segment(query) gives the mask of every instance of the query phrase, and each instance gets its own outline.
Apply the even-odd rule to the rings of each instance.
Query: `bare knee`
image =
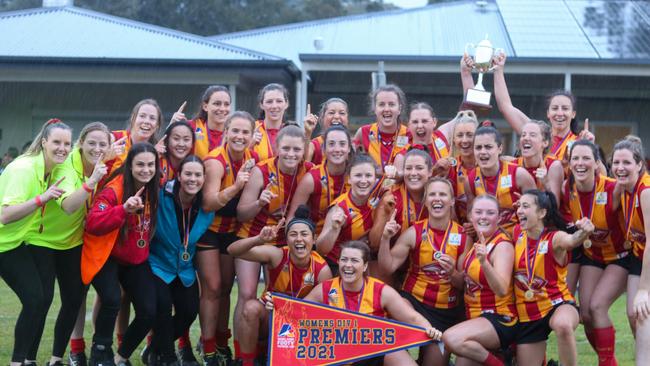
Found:
[[[261,318],[262,313],[264,309],[259,301],[255,300],[248,300],[244,305],[242,316],[243,315],[244,320],[250,323],[255,322]]]
[[[450,349],[451,351],[455,353],[460,350],[463,344],[466,340],[466,337],[459,331],[452,330],[448,330],[443,333],[442,339],[446,347]]]
[[[555,332],[557,337],[564,340],[571,339],[574,337],[574,329],[572,324],[568,322],[555,322],[551,324],[551,329]]]

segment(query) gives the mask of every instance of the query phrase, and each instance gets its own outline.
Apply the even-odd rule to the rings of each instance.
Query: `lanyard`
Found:
[[[497,197],[497,192],[499,183],[498,178],[501,174],[502,167],[500,161],[499,164],[497,176],[497,181],[495,185],[494,192],[495,193],[489,192],[487,185],[486,185],[482,174],[479,167],[478,169],[477,167],[477,172],[479,180],[484,192],[485,192],[492,195],[492,196]]]
[[[639,179],[630,195],[628,199],[623,201],[626,203],[625,212],[625,236],[627,239],[631,228],[635,211],[634,208],[636,202],[638,189],[642,180],[642,177],[639,177]]]
[[[291,260],[290,256],[288,254],[289,268],[289,276],[290,280],[289,287],[289,291],[291,292],[291,296],[295,298],[299,296],[301,292],[306,286],[305,281],[301,279],[300,286],[298,291],[294,292],[293,279],[293,269],[294,265]],[[314,271],[313,257],[310,255],[309,271],[303,275],[303,279],[306,276],[315,276]]]
[[[531,259],[529,254],[528,241],[528,237],[527,233],[521,235],[525,235],[525,240],[526,240],[524,253],[525,259],[527,274],[528,285],[531,286],[535,267],[536,259],[539,249],[539,245],[543,238],[546,229],[543,229],[537,242],[535,248],[534,254]]]
[[[362,287],[359,293],[357,300],[357,305],[356,310],[353,310],[358,313],[360,310],[362,300],[365,287],[365,278],[363,281]],[[343,294],[343,297],[345,305],[346,310],[352,310],[349,305],[348,302],[346,294],[346,289],[345,291],[343,281],[342,278],[340,283]]]
[[[426,232],[427,241],[431,246],[434,250],[434,253],[440,252],[445,255],[448,240],[451,230],[453,223],[450,219],[444,235],[442,244],[440,248],[436,248],[435,243],[435,231],[433,236],[433,240],[429,233],[433,229],[430,229],[428,219],[427,222],[427,228],[426,226],[427,234]],[[434,254],[434,258],[436,255]]]
[[[594,184],[591,193],[590,205],[588,208],[588,212],[589,213],[585,214],[585,211],[582,206],[581,200],[577,188],[574,187],[574,191],[577,198],[578,205],[580,210],[581,217],[588,217],[590,221],[591,219],[592,221],[593,210],[595,203],[597,194],[596,193],[596,188],[597,184],[596,179],[598,178],[594,178]]]

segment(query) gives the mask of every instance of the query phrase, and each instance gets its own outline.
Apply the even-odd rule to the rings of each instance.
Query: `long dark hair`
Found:
[[[550,107],[551,102],[554,97],[559,96],[563,96],[567,98],[571,101],[572,109],[573,111],[577,111],[577,101],[575,96],[571,92],[566,90],[559,89],[549,93],[546,97],[546,108],[547,112]],[[570,122],[570,131],[574,133],[574,134],[578,134],[579,132],[577,124],[577,113],[576,117],[572,118]]]
[[[185,164],[195,162],[199,163],[202,167],[205,176],[205,166],[203,160],[199,157],[195,155],[191,154],[183,159],[180,163],[178,168],[178,172],[174,179],[174,184],[173,193],[174,199],[180,206],[180,195],[179,197],[181,187],[180,178]],[[198,201],[199,204],[202,200],[202,194],[204,185],[197,193],[195,197],[193,206],[195,206]]]
[[[155,155],[155,172],[154,176],[145,186],[145,205],[148,200],[150,209],[150,221],[149,232],[151,236],[155,232],[158,201],[160,178],[160,164],[157,152],[154,146],[147,142],[141,142],[133,145],[129,151],[126,159],[124,165],[117,169],[114,175],[123,175],[123,197],[122,201],[124,202],[136,193],[135,184],[135,180],[132,174],[132,167],[134,158],[139,154],[149,152]],[[120,232],[124,242],[126,238],[126,231],[127,225],[123,225]]]
[[[551,191],[543,191],[536,189],[524,191],[524,195],[530,195],[534,196],[537,205],[539,209],[546,209],[546,214],[543,221],[545,227],[553,227],[559,230],[567,232],[572,232],[576,230],[570,230],[567,223],[559,212],[555,196]]]
[[[574,150],[576,146],[583,146],[588,147],[591,151],[595,162],[601,161],[599,150],[597,146],[592,142],[588,140],[584,139],[579,139],[574,142],[571,147],[569,151],[569,160],[570,162]],[[573,191],[575,184],[575,178],[571,170],[569,170],[568,182],[570,191]],[[605,175],[607,175],[607,172],[601,172]],[[597,173],[595,179],[598,175]]]
[[[207,112],[203,109],[203,105],[208,103],[212,95],[217,92],[225,92],[228,96],[232,102],[232,98],[229,90],[227,87],[220,85],[212,85],[207,88],[202,95],[201,102],[197,111],[194,118],[197,119],[201,119],[207,123]]]

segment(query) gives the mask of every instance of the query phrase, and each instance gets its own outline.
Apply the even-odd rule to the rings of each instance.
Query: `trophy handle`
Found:
[[[465,45],[464,52],[464,53],[470,55],[471,58],[470,52],[469,54],[468,48],[476,48],[476,46],[472,43],[468,43]]]
[[[493,54],[494,55],[505,54],[505,50],[502,48],[495,48]],[[488,71],[493,71],[498,66],[491,66]]]

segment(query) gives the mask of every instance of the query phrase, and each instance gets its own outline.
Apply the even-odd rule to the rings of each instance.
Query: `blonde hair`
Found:
[[[69,131],[71,134],[72,130],[68,125],[64,123],[59,119],[53,118],[45,122],[38,133],[35,137],[31,144],[24,153],[23,155],[29,156],[33,156],[41,153],[43,149],[42,145],[42,141],[48,139],[52,132],[52,130],[57,129],[57,128]]]
[[[450,142],[451,146],[451,150],[452,156],[458,156],[459,153],[456,151],[455,142],[455,136],[458,125],[463,124],[469,123],[474,125],[474,127],[478,128],[478,122],[477,117],[474,111],[470,110],[463,110],[458,112],[456,116],[450,121],[455,123]]]

